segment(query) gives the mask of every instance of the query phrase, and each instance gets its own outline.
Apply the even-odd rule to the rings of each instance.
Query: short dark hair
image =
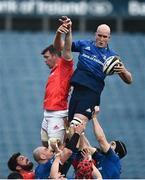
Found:
[[[43,55],[48,51],[52,54],[58,55],[60,57],[61,56],[61,52],[56,50],[52,44],[50,45],[44,49],[41,53]]]
[[[115,141],[116,143],[116,148],[115,149],[116,155],[117,153],[120,159],[124,157],[125,155],[126,157],[127,151],[125,144],[121,141]]]
[[[22,175],[20,173],[16,172],[12,172],[8,175],[7,179],[24,179]]]
[[[16,166],[18,165],[17,160],[17,159],[21,154],[19,151],[18,153],[14,153],[10,158],[8,161],[8,163],[7,163],[10,170],[15,171],[16,171]]]

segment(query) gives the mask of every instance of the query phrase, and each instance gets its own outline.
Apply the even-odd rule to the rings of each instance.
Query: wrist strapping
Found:
[[[67,148],[73,151],[76,149],[76,146],[78,142],[80,135],[78,133],[74,133],[70,140],[66,146],[66,148]]]
[[[76,126],[82,123],[82,120],[80,118],[76,117],[75,116],[71,122],[70,121],[70,126],[72,126],[76,125]]]

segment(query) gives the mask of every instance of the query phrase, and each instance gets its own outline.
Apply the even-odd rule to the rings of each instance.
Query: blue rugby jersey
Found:
[[[104,180],[105,179],[118,179],[120,178],[121,170],[121,166],[119,156],[110,148],[107,153],[103,153],[95,152],[92,157],[97,163],[96,167],[97,167],[101,174]]]
[[[96,166],[100,172],[104,180],[105,179],[118,179],[120,178],[121,170],[121,166],[119,156],[110,148],[107,153],[100,152],[96,151],[92,156],[92,157],[96,164]],[[71,162],[75,170],[77,170],[77,166],[79,162],[83,157],[81,154],[81,151],[80,151],[76,149],[75,153],[74,151],[71,157]]]
[[[96,45],[94,41],[81,40],[72,43],[72,51],[75,52],[79,52],[78,61],[77,67],[73,75],[71,80],[71,84],[73,85],[77,84],[85,86],[93,90],[98,93],[99,91],[99,93],[103,90],[104,86],[104,80],[106,76],[104,72],[103,71],[103,65],[106,59],[111,56],[118,55],[118,54],[113,51],[108,47],[106,48],[102,48],[96,47]]]
[[[50,175],[50,172],[52,164],[54,160],[54,156],[53,158],[47,161],[46,163],[42,164],[38,164],[38,165],[35,170],[35,178],[38,179],[48,179]]]

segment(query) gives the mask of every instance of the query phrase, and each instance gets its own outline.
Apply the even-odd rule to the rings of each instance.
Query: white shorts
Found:
[[[64,137],[65,131],[65,125],[64,121],[68,115],[68,110],[56,111],[46,111],[45,109],[44,113],[44,117],[43,119],[41,129],[42,127],[41,134],[41,141],[46,141],[46,136],[44,137],[43,138],[42,131],[45,131],[47,133],[48,139],[51,138],[57,138],[61,140],[62,142]]]

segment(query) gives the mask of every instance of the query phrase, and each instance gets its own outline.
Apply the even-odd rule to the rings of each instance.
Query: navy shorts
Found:
[[[85,116],[89,118],[87,119],[91,119],[92,115],[93,110],[94,112],[94,107],[98,105],[99,107],[100,103],[100,96],[101,94],[94,91],[86,87],[82,86],[77,86],[75,87],[74,87],[71,97],[69,105],[69,115],[68,113],[69,120],[70,122],[73,118],[75,113],[83,114]]]

